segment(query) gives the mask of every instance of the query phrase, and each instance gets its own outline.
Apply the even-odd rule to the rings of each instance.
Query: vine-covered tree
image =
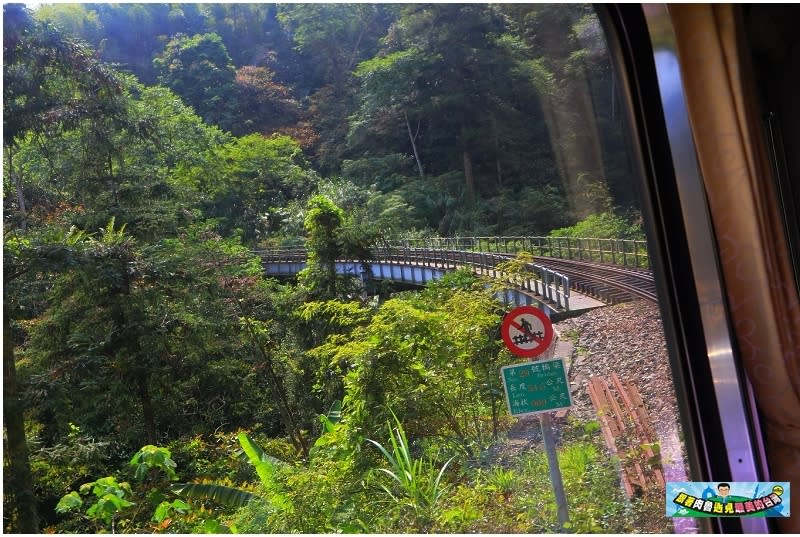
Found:
[[[337,297],[337,287],[336,260],[340,258],[343,250],[340,238],[340,232],[345,220],[345,216],[342,210],[324,196],[315,196],[309,200],[304,224],[308,235],[307,242],[307,248],[309,252],[308,265],[300,275],[300,280],[311,292],[311,296],[323,299],[331,299]]]

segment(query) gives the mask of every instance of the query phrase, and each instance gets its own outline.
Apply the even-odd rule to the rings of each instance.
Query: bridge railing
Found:
[[[525,251],[537,256],[605,263],[634,268],[649,269],[650,264],[646,241],[640,240],[558,237],[513,236],[505,237],[477,237],[428,238],[395,240],[387,242],[390,246],[400,247],[445,249],[450,250],[466,250],[511,255]]]
[[[420,248],[407,243],[400,245],[380,246],[372,249],[373,261],[390,263],[402,265],[427,267],[435,269],[450,270],[460,267],[470,267],[474,271],[492,278],[507,281],[510,285],[542,297],[564,309],[569,309],[570,282],[568,277],[550,269],[534,264],[527,264],[528,274],[524,278],[513,281],[510,275],[498,268],[499,264],[509,261],[509,254],[477,251],[465,249],[452,249],[432,247]],[[265,263],[287,263],[305,262],[308,252],[303,248],[283,247],[256,251]]]
[[[510,275],[499,269],[498,265],[509,261],[509,256],[495,253],[430,247],[426,248],[419,248],[406,244],[401,247],[395,246],[373,248],[376,260],[386,260],[394,263],[418,265],[434,268],[470,267],[477,272],[495,279],[504,280],[517,287],[543,297],[563,308],[569,309],[570,286],[569,278],[553,270],[534,264],[526,265],[530,275],[521,281],[512,282]]]
[[[308,254],[306,247],[273,247],[268,249],[256,250],[253,253],[259,256],[264,263],[297,262],[305,262]]]

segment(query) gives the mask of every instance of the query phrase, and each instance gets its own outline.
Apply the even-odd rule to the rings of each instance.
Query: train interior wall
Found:
[[[794,267],[796,284],[800,290],[800,150],[800,101],[798,90],[800,86],[800,34],[797,30],[797,22],[800,15],[800,6],[792,4],[752,4],[743,8],[744,19],[764,112],[764,125],[770,145],[784,212],[784,219]]]

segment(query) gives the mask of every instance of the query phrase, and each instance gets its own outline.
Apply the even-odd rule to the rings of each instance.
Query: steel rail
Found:
[[[658,302],[653,276],[651,272],[638,269],[629,269],[596,263],[538,257],[534,257],[537,262],[554,269],[570,277],[574,290],[612,302],[626,301],[632,298],[621,295],[615,295],[596,288],[596,284],[603,284],[639,298],[654,302]]]
[[[414,265],[451,270],[468,265],[478,272],[497,279],[503,279],[521,288],[543,297],[564,308],[568,308],[570,288],[610,303],[622,302],[637,298],[658,302],[652,272],[643,269],[609,264],[614,258],[606,258],[608,262],[598,262],[591,260],[567,259],[540,255],[533,258],[534,262],[526,265],[532,276],[519,283],[511,282],[509,275],[497,268],[499,264],[513,259],[518,252],[541,249],[544,244],[540,239],[553,240],[549,237],[468,237],[390,241],[372,249],[373,261]],[[265,263],[286,262],[305,262],[307,253],[302,246],[255,251]],[[641,259],[647,259],[646,254],[635,244],[641,241],[629,241],[639,248],[637,255],[629,253],[638,265]],[[573,246],[607,239],[581,239],[582,243],[568,243]],[[589,250],[585,248],[586,256],[595,257]],[[614,244],[621,241],[608,239],[608,244]],[[562,254],[568,250],[562,249]]]

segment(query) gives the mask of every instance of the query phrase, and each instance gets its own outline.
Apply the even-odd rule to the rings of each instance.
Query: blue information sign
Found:
[[[571,407],[572,401],[568,380],[563,358],[551,359],[505,366],[501,368],[501,375],[504,386],[508,408],[512,416],[518,416],[551,411]]]

